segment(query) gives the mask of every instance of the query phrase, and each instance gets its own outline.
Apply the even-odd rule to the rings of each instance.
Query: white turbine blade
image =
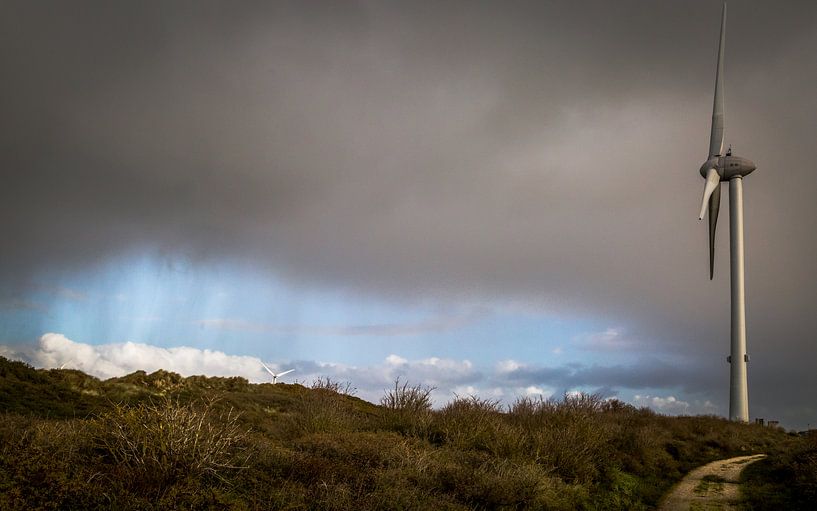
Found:
[[[710,197],[715,190],[720,181],[720,176],[715,168],[710,168],[707,172],[705,185],[699,217],[699,221],[703,219]]]
[[[293,372],[296,369],[292,369],[285,371],[278,374],[277,376],[280,377],[289,373]]]
[[[708,208],[709,232],[710,265],[710,280],[713,280],[714,270],[715,237],[716,226],[718,218],[721,195],[721,183],[719,182],[716,187],[709,200]]]
[[[722,19],[716,76],[710,141],[709,154],[709,159],[714,156],[723,154],[723,147],[725,124],[724,99],[723,82],[723,66],[725,39],[726,7],[726,3],[723,4]]]
[[[266,371],[274,377],[276,376],[274,372],[261,361],[261,365],[263,366]]]

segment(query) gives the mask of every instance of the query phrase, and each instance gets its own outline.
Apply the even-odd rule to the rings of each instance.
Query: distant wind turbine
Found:
[[[749,422],[748,403],[747,366],[745,312],[743,210],[743,177],[756,169],[755,163],[747,159],[732,155],[731,148],[723,155],[723,146],[725,125],[724,117],[723,67],[726,15],[726,2],[723,7],[712,119],[710,143],[708,159],[700,168],[700,173],[706,179],[699,218],[703,219],[708,205],[709,222],[710,281],[713,277],[715,232],[721,196],[721,182],[729,181],[730,221],[731,312],[731,354],[727,359],[730,364],[730,403],[729,416],[731,420]]]
[[[63,363],[59,368],[61,370],[63,370],[71,361],[72,363],[72,359],[69,359],[69,360]]]
[[[265,369],[272,377],[272,383],[275,384],[277,383],[277,379],[282,376],[294,371],[294,369],[287,370],[277,374],[274,372],[267,366],[262,362],[261,363],[262,365]]]

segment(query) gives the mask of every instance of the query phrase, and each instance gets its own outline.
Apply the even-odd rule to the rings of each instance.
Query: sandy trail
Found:
[[[750,464],[767,457],[763,454],[743,456],[713,462],[695,469],[685,476],[662,500],[658,508],[659,511],[691,511],[732,510],[738,508],[733,504],[739,499],[738,486],[739,476],[743,469]]]

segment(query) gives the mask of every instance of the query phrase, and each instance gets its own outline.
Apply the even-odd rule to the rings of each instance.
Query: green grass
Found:
[[[693,491],[697,494],[702,495],[712,492],[721,492],[724,487],[725,479],[716,475],[705,475]]]
[[[458,397],[439,410],[431,410],[427,387],[397,382],[378,406],[352,396],[353,387],[319,379],[313,386],[250,384],[242,378],[183,377],[163,371],[150,374],[140,372],[103,382],[78,371],[38,370],[0,357],[0,509],[199,509],[514,510],[633,510],[653,508],[665,491],[690,469],[718,458],[762,452],[783,455],[791,451],[792,437],[779,430],[729,422],[715,417],[666,417],[622,403],[584,395],[551,401],[522,399],[507,409],[490,400]]]

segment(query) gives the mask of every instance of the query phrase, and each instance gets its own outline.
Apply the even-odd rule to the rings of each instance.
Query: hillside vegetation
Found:
[[[148,375],[143,372],[103,381],[74,370],[41,370],[0,358],[0,509],[185,509],[470,510],[481,509],[604,510],[653,508],[662,494],[689,469],[709,461],[734,455],[765,452],[776,462],[805,449],[810,441],[776,429],[732,423],[715,417],[666,417],[619,402],[583,395],[547,400],[520,399],[510,407],[472,397],[454,399],[440,410],[431,410],[428,388],[397,382],[378,406],[349,395],[350,386],[319,379],[309,388],[299,385],[250,384],[243,378],[182,377],[162,370]],[[804,487],[785,498],[793,502],[816,487],[804,471]]]

